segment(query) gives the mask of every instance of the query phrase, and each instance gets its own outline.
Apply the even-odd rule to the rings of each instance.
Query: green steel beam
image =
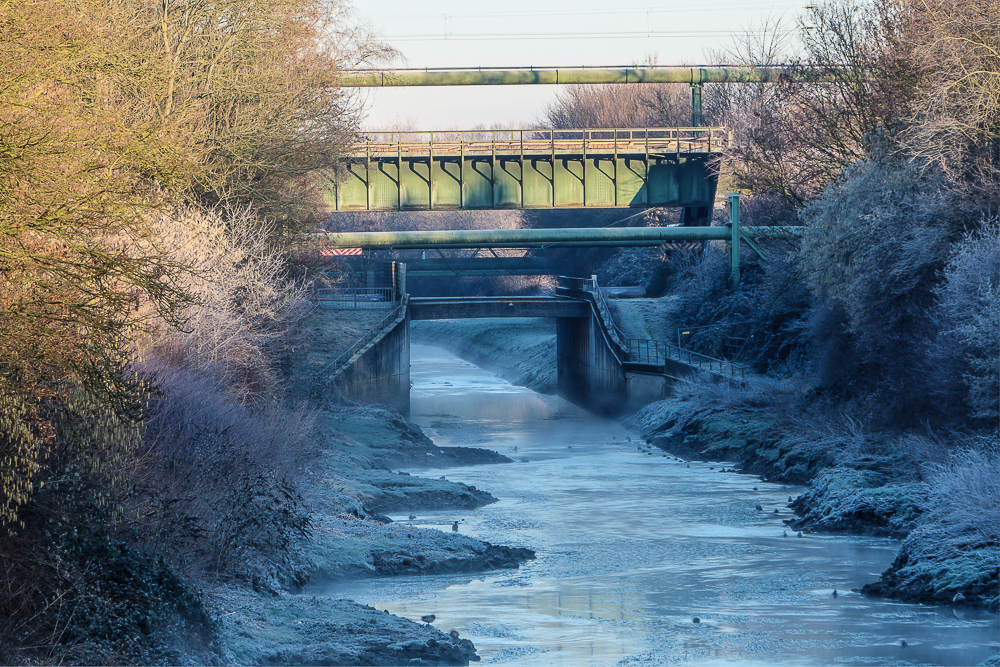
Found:
[[[741,281],[740,262],[741,233],[740,214],[740,193],[730,193],[728,196],[728,203],[730,220],[727,226],[730,234],[729,244],[730,248],[731,272],[731,284],[734,289],[739,287]]]
[[[644,208],[658,206],[711,206],[714,201],[718,174],[709,166],[710,157],[727,149],[731,140],[726,128],[695,127],[689,128],[647,128],[368,133],[350,150],[327,196],[331,209],[338,211],[386,210],[434,210],[516,208]]]
[[[698,85],[709,83],[744,83],[771,82],[790,79],[800,81],[832,81],[837,78],[833,73],[785,67],[587,67],[583,68],[425,69],[361,70],[341,72],[336,75],[335,84],[344,87],[399,87],[416,86],[596,84],[683,83]]]
[[[317,234],[333,247],[348,247],[410,249],[511,248],[633,246],[653,246],[676,241],[707,241],[714,240],[731,241],[732,234],[731,227],[675,227],[607,228],[521,229],[412,231],[398,232],[334,232]],[[785,238],[801,234],[802,227],[753,227],[742,231],[753,238]]]

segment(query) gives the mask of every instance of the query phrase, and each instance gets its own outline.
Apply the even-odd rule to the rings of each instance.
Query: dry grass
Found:
[[[309,512],[290,480],[303,450],[310,440],[314,414],[302,408],[287,411],[273,405],[253,411],[235,402],[217,382],[190,371],[148,361],[143,369],[157,379],[158,393],[149,399],[144,427],[145,451],[137,489],[140,545],[150,553],[167,553],[192,576],[237,575],[251,578],[262,576],[259,571],[288,566],[294,558],[295,541],[309,535]]]

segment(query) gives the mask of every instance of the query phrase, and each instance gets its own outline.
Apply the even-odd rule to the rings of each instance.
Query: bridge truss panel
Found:
[[[718,179],[707,160],[728,147],[728,131],[718,128],[641,129],[455,132],[449,133],[413,132],[371,134],[349,154],[331,198],[335,211],[388,210],[430,210],[534,208],[639,208],[655,206],[712,206]]]

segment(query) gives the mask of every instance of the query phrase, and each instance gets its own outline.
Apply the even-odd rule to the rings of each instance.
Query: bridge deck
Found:
[[[656,155],[721,152],[729,147],[731,133],[726,128],[664,128],[666,129],[546,130],[367,133],[364,141],[355,144],[349,154],[355,158],[378,159],[419,156],[498,156],[630,155]]]
[[[590,304],[585,301],[560,297],[535,296],[537,297],[411,297],[409,301],[409,312],[412,320],[514,317],[536,318],[541,317],[586,317],[590,312]]]

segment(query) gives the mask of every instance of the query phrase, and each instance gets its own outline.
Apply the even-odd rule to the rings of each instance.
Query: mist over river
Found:
[[[883,538],[786,533],[783,520],[793,518],[786,501],[803,490],[720,470],[722,464],[683,461],[647,446],[615,422],[595,417],[558,398],[515,387],[439,348],[412,346],[411,418],[440,446],[462,445],[489,448],[516,459],[517,463],[407,472],[469,483],[498,496],[500,502],[471,511],[417,512],[412,524],[449,530],[457,520],[460,532],[497,544],[530,547],[538,557],[516,569],[477,575],[399,577],[342,583],[312,593],[348,598],[415,620],[426,614],[436,614],[435,626],[473,640],[485,664],[540,666],[715,664],[762,665],[973,665],[998,652],[998,616],[986,612],[905,604],[863,597],[850,591],[874,580],[893,560],[899,543]]]

